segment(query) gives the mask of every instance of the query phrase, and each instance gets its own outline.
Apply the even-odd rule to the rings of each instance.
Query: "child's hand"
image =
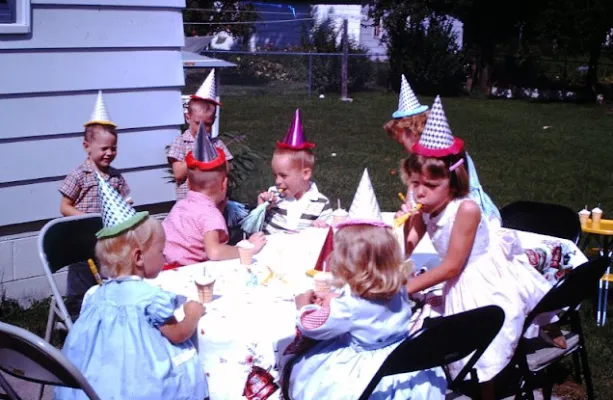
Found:
[[[296,296],[295,299],[296,308],[299,309],[306,305],[314,304],[315,302],[316,296],[314,291],[313,290],[309,290],[305,292]]]
[[[317,292],[319,293],[315,293],[316,298],[315,300],[315,304],[319,305],[322,307],[329,307],[331,298],[339,297],[339,293],[327,292]]]
[[[205,314],[205,308],[201,303],[194,301],[188,301],[184,306],[184,312],[187,319],[189,317],[194,319],[198,319],[201,317]]]
[[[134,201],[133,201],[132,197],[126,197],[125,200],[129,205],[133,205]]]
[[[326,221],[321,220],[316,220],[313,222],[313,226],[319,228],[326,228],[330,226],[325,222]]]
[[[274,203],[276,199],[276,195],[274,193],[266,191],[267,192],[263,192],[258,195],[258,204],[261,204],[268,201],[269,202],[272,204]]]
[[[410,212],[410,207],[407,203],[403,203],[400,210],[396,212],[394,218],[397,218],[402,216]]]
[[[247,240],[250,242],[254,245],[254,254],[255,254],[259,253],[266,243],[267,241],[266,237],[263,232],[256,232]]]

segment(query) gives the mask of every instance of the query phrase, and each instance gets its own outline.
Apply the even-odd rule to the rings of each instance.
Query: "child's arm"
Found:
[[[407,257],[411,255],[417,245],[426,233],[426,227],[423,220],[421,213],[416,213],[410,217],[404,224],[405,242],[405,248],[404,250]]]
[[[169,157],[169,161],[171,164],[173,175],[177,184],[182,184],[186,181],[187,177],[187,166],[185,161],[180,161]]]
[[[188,301],[184,306],[185,318],[179,323],[173,316],[163,325],[159,327],[160,332],[171,342],[177,344],[181,343],[191,338],[197,328],[199,319],[205,314],[205,309],[201,304],[194,301]]]
[[[60,211],[63,216],[73,216],[80,215],[84,214],[84,213],[78,210],[75,206],[75,202],[71,199],[64,195],[62,195],[60,206]]]
[[[204,236],[204,247],[206,255],[208,259],[214,261],[231,259],[239,257],[238,248],[221,242],[220,231],[218,230],[213,230],[205,232]],[[262,232],[259,232],[252,235],[249,240],[255,247],[254,254],[258,253],[266,243],[266,238]]]
[[[409,294],[418,292],[450,279],[460,274],[472,249],[474,242],[477,230],[481,217],[481,213],[477,204],[472,201],[464,201],[460,206],[457,213],[455,221],[452,227],[448,249],[444,259],[440,265],[420,275],[409,280],[407,284],[407,290]]]

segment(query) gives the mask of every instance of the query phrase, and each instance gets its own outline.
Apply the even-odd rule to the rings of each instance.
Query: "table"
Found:
[[[218,262],[206,262],[163,272],[150,283],[197,300],[195,277],[206,273],[216,278],[214,301],[206,305],[207,313],[200,321],[194,341],[207,376],[212,400],[241,399],[246,382],[251,374],[252,382],[278,381],[280,372],[276,367],[284,359],[283,350],[294,338],[296,312],[293,296],[313,287],[312,279],[306,276],[305,271],[314,266],[327,233],[326,229],[310,228],[298,234],[278,234],[269,236],[267,245],[255,258],[256,262],[251,273],[236,259]],[[539,249],[554,243],[562,243],[572,249],[567,265],[574,267],[587,260],[571,241],[519,231],[520,244],[526,248]],[[441,262],[429,239],[426,235],[415,249],[412,259],[417,267],[432,268]],[[423,295],[432,299],[441,296],[441,286],[431,289]],[[268,286],[259,285],[269,274],[268,267],[278,276],[268,282]],[[412,330],[418,329],[424,314],[416,313]],[[434,305],[429,311],[429,316],[440,314],[443,307]],[[387,220],[394,217],[392,213],[384,213]],[[176,318],[183,319],[180,308]],[[291,285],[282,283],[283,279],[291,281]],[[279,389],[273,397],[281,395]],[[425,309],[433,304],[427,303]]]

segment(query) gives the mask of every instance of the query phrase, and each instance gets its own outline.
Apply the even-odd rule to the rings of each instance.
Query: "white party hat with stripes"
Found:
[[[412,152],[413,153],[429,157],[443,157],[454,154],[460,153],[463,149],[463,141],[453,136],[443,109],[440,96],[437,96],[432,107],[422,134],[418,142],[413,145]]]
[[[112,187],[101,177],[99,173],[96,173],[98,184],[98,195],[100,203],[103,228],[95,235],[99,238],[102,238],[115,236],[124,231],[131,228],[137,224],[147,216],[149,212],[136,212],[132,206],[125,201],[117,190]]]
[[[111,125],[109,126],[117,127],[117,125],[112,121],[103,98],[102,91],[98,91],[98,93],[95,105],[89,121],[84,124],[85,127],[94,124]]]
[[[382,220],[382,215],[367,169],[365,168],[349,211],[349,218],[352,219],[377,220]]]
[[[195,94],[190,97],[193,99],[198,99],[208,101],[220,106],[220,104],[217,100],[217,84],[215,76],[215,69],[212,69],[200,87]]]
[[[393,113],[392,118],[403,118],[422,113],[428,110],[428,105],[421,105],[408,82],[404,74],[402,74],[401,79],[401,87],[399,97],[398,110]]]

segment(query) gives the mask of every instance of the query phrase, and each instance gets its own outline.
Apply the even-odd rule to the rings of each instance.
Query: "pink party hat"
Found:
[[[438,158],[458,154],[463,150],[464,144],[462,140],[453,136],[443,109],[440,96],[437,96],[434,102],[422,134],[418,142],[413,145],[412,149],[412,153],[428,157],[433,157]]]
[[[207,101],[219,106],[220,104],[217,100],[217,85],[215,75],[215,69],[212,69],[209,74],[196,93],[190,96],[192,100],[193,99],[197,99]]]
[[[298,150],[313,149],[315,146],[315,144],[306,141],[304,134],[303,126],[299,109],[296,109],[294,118],[289,128],[283,141],[281,142],[277,142],[277,148],[281,148],[294,150]]]

